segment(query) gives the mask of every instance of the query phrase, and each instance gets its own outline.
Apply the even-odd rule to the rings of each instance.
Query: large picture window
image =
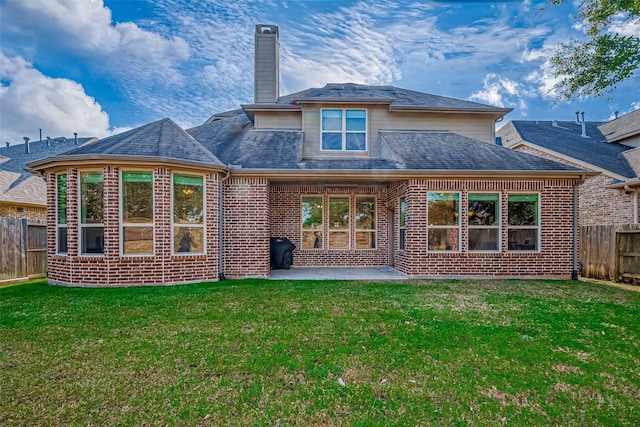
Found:
[[[468,251],[499,251],[500,227],[500,194],[478,194],[470,193],[468,196]]]
[[[404,198],[400,198],[399,205],[400,203],[399,222],[399,250],[406,250],[406,199]]]
[[[56,252],[59,254],[67,254],[68,250],[67,239],[67,174],[60,174],[56,176]]]
[[[347,196],[343,197],[329,197],[329,249],[349,249],[350,245],[350,198]]]
[[[335,151],[367,151],[367,111],[359,109],[326,109],[321,112],[322,117],[321,122],[321,146],[322,150]]]
[[[81,254],[100,254],[104,253],[104,234],[103,211],[103,172],[92,171],[90,172],[80,172],[80,220],[81,250]]]
[[[427,219],[428,223],[428,250],[433,251],[459,251],[460,243],[460,197],[459,193],[440,193],[430,192],[428,195]]]
[[[173,233],[172,240],[173,243],[172,248],[174,253],[204,253],[205,247],[204,176],[174,173],[173,177],[172,194],[173,206],[172,229]]]
[[[302,237],[302,249],[323,249],[323,203],[322,196],[303,196],[301,201]]]
[[[375,197],[369,196],[356,196],[355,210],[356,240],[355,244],[357,249],[372,249],[376,248],[376,205],[375,207],[376,201]]]
[[[153,171],[122,171],[121,200],[121,250],[124,255],[154,254],[153,201]]]
[[[538,194],[510,194],[508,197],[508,247],[510,251],[535,251],[539,250],[539,236],[540,230]]]

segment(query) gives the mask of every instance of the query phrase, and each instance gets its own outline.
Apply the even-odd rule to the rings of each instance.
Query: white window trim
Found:
[[[541,194],[540,192],[521,191],[523,192],[508,192],[506,196],[507,200],[507,219],[505,226],[507,229],[507,249],[509,253],[542,253],[542,242],[541,238],[542,222],[541,209],[542,211]],[[508,210],[509,196],[512,195],[537,195],[537,218],[538,226],[511,226],[508,222]],[[537,243],[537,249],[531,250],[524,250],[508,249],[508,235],[510,229],[530,229],[537,230],[536,235]]]
[[[378,231],[377,227],[378,217],[378,199],[376,195],[372,194],[358,194],[353,196],[354,210],[353,222],[354,232],[354,249],[358,251],[372,251],[378,249]],[[373,229],[357,229],[357,221],[356,217],[357,213],[357,204],[358,198],[374,198],[374,214]],[[357,248],[357,232],[362,232],[373,233],[374,237],[374,248]]]
[[[400,197],[398,200],[398,214],[399,212],[398,221],[398,251],[406,251],[406,236],[407,238],[406,232],[407,226],[406,228],[407,223],[406,206],[406,197]],[[403,226],[401,225],[402,221],[401,222],[402,214],[402,204],[404,200],[405,208],[405,225]],[[400,236],[401,236],[403,229],[405,233],[404,247],[401,246],[401,240]]]
[[[68,196],[69,182],[69,174],[66,172],[62,172],[55,175],[55,238],[55,254],[58,256],[68,256],[68,230],[67,233],[67,252],[59,252],[59,230],[62,228],[68,229],[68,204],[69,200]],[[59,196],[58,177],[62,175],[67,175],[67,181],[66,185],[67,189],[67,211],[65,214],[66,219],[65,224],[58,224],[59,216]]]
[[[461,217],[462,201],[462,196],[461,191],[427,191],[427,223],[426,248],[428,253],[462,253],[462,221]],[[438,225],[430,226],[428,218],[428,197],[429,193],[458,194],[458,226],[446,225]],[[435,250],[429,249],[429,229],[453,229],[458,228],[458,250]]]
[[[303,250],[317,251],[326,250],[325,243],[325,218],[326,212],[328,212],[325,208],[325,199],[323,194],[301,194],[300,197],[300,237],[300,249]],[[322,215],[322,220],[321,229],[322,235],[321,248],[303,248],[302,245],[304,233],[305,231],[309,232],[313,229],[303,229],[302,207],[302,203],[305,198],[320,198],[322,205],[323,212]],[[327,242],[328,245],[328,239]]]
[[[351,242],[352,240],[352,230],[353,226],[352,223],[353,219],[352,208],[352,202],[353,200],[350,194],[332,194],[328,196],[327,205],[328,206],[326,215],[327,221],[327,250],[336,251],[342,251],[351,250],[352,246]],[[349,216],[348,225],[346,229],[331,229],[330,219],[331,199],[339,199],[341,198],[347,198],[349,201]],[[331,248],[331,233],[343,233],[348,232],[348,244],[346,248]]]
[[[170,250],[171,256],[201,256],[207,254],[207,178],[206,174],[197,173],[190,171],[173,170],[170,175]],[[201,176],[203,179],[203,224],[174,224],[174,175],[179,174],[195,176]],[[176,226],[187,226],[193,228],[202,228],[203,233],[202,252],[176,252],[174,249],[174,238],[175,240],[174,230]]]
[[[499,192],[474,192],[467,192],[467,196],[466,200],[467,204],[466,208],[467,214],[466,222],[467,228],[467,250],[471,253],[500,253],[502,248],[501,240],[503,219],[502,210],[502,194]],[[477,195],[498,195],[498,201],[497,212],[499,217],[497,225],[492,226],[482,225],[470,225],[468,220],[469,198],[470,194]],[[497,240],[497,250],[469,250],[469,229],[498,229]]]
[[[326,108],[322,108],[320,112],[320,129],[319,148],[321,152],[328,153],[365,153],[369,151],[369,140],[368,136],[369,122],[369,110],[366,108],[332,108],[328,107]],[[346,111],[365,111],[365,128],[364,132],[365,136],[365,150],[346,150],[346,137],[347,133],[362,133],[362,131],[354,131],[348,132],[346,129]],[[342,110],[342,127],[340,131],[330,130],[325,131],[323,128],[322,115],[325,110]],[[342,146],[341,150],[331,150],[323,148],[323,139],[322,137],[324,133],[342,134]]]
[[[128,168],[126,169],[120,168],[119,175],[119,187],[118,191],[119,195],[119,203],[118,207],[119,213],[119,252],[121,257],[154,257],[156,248],[155,243],[155,206],[156,202],[155,197],[155,178],[154,171],[149,169],[144,169]],[[124,224],[123,217],[123,191],[124,187],[123,174],[125,172],[151,172],[152,176],[152,209],[153,221],[149,223]],[[126,254],[124,251],[124,228],[133,228],[136,227],[152,227],[153,245],[153,250],[149,253]]]
[[[77,170],[77,211],[78,213],[77,218],[79,227],[78,228],[78,237],[77,241],[78,245],[77,249],[79,257],[96,258],[104,258],[104,245],[102,253],[82,253],[83,239],[83,229],[88,228],[102,228],[104,233],[104,175],[104,169],[88,169],[86,170]],[[81,175],[84,173],[90,173],[92,172],[97,172],[102,174],[103,178],[103,198],[102,202],[103,206],[103,222],[98,224],[82,224],[82,180]]]

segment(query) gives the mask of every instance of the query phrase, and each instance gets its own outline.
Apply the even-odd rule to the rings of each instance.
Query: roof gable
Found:
[[[600,125],[599,129],[608,142],[616,142],[635,136],[640,135],[640,109],[624,115],[616,119]]]

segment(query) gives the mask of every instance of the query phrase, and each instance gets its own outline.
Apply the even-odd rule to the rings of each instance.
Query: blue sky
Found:
[[[560,7],[546,7],[546,1],[527,0],[523,1],[297,1],[79,0],[0,0],[0,142],[21,143],[23,135],[37,140],[39,127],[45,136],[104,136],[169,116],[184,128],[198,125],[213,113],[225,111],[253,101],[253,41],[255,24],[277,24],[280,28],[281,54],[281,95],[334,82],[351,82],[394,86],[515,109],[505,119],[574,120],[576,111],[585,111],[587,120],[609,120],[616,110],[621,114],[640,108],[640,80],[623,82],[608,98],[602,97],[555,103],[546,61],[558,43],[583,36],[575,5],[570,1]],[[640,31],[640,22],[635,22],[624,31]]]

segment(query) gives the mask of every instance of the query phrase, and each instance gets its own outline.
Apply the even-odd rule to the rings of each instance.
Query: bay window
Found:
[[[200,175],[194,175],[178,173],[174,173],[172,185],[172,253],[195,253],[202,254],[205,250],[205,223],[204,219],[205,215],[204,204],[204,177]]]
[[[301,209],[302,229],[301,233],[302,249],[323,249],[323,203],[322,196],[303,196],[301,202]]]
[[[121,253],[127,255],[148,255],[154,253],[154,237],[153,178],[153,171],[122,171],[121,180],[121,232]]]
[[[459,218],[460,214],[460,193],[455,193],[429,192],[427,198],[427,221],[428,225],[427,229],[428,247],[428,251],[459,251],[460,245],[460,222]]]
[[[508,247],[510,251],[534,251],[539,250],[539,239],[540,229],[539,198],[538,194],[508,194]]]
[[[500,194],[481,194],[469,193],[468,198],[468,251],[498,251],[500,238]]]
[[[362,109],[324,109],[321,113],[321,149],[327,151],[367,151],[367,111]]]
[[[102,172],[94,171],[80,172],[80,228],[81,254],[104,254],[104,234],[103,211],[103,188],[104,180]]]
[[[67,254],[68,249],[67,240],[67,174],[60,174],[56,176],[56,253],[61,254]]]

